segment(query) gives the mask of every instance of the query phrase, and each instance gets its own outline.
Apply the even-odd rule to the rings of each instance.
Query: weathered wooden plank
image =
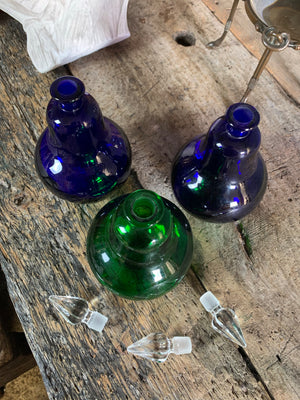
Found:
[[[212,331],[207,314],[200,308],[199,297],[203,292],[203,287],[191,271],[180,285],[169,294],[155,300],[146,302],[133,302],[116,297],[98,284],[91,272],[86,261],[84,244],[88,228],[98,209],[112,197],[134,190],[139,185],[133,173],[127,183],[98,204],[80,205],[70,204],[56,198],[46,191],[38,180],[33,167],[33,153],[36,140],[45,125],[44,114],[48,98],[48,88],[51,80],[67,71],[62,69],[44,75],[36,74],[25,52],[25,38],[16,22],[2,15],[0,23],[1,43],[4,62],[0,63],[1,115],[1,200],[0,261],[6,276],[10,294],[43,377],[50,399],[194,399],[252,399],[269,399],[260,381],[255,378],[235,346]],[[195,349],[191,355],[170,358],[166,364],[158,365],[130,356],[125,349],[129,344],[152,331],[164,331],[169,335],[190,335]],[[92,301],[94,307],[111,318],[101,336],[83,326],[72,327],[56,316],[48,301],[49,294],[67,294],[81,296]],[[115,107],[102,108],[105,114],[122,122],[122,112],[116,113]],[[127,132],[133,140],[132,132]]]
[[[283,89],[299,104],[300,100],[300,74],[299,61],[300,52],[289,48],[281,52],[274,52],[266,68],[280,84]],[[257,59],[259,60],[265,48],[262,43],[262,37],[260,33],[256,32],[253,24],[249,19],[246,13],[245,8],[244,1],[240,1],[230,30]],[[224,0],[220,1],[212,0],[202,0],[210,9],[214,14],[223,24],[221,24],[215,21],[217,32],[215,37],[210,37],[209,41],[217,39],[222,33],[226,22],[229,15],[233,0]],[[257,62],[254,60],[251,67],[245,64],[244,67],[248,72],[250,79],[256,67]],[[254,99],[259,92],[265,90],[263,85],[260,81],[250,99]],[[211,50],[217,52],[215,53],[228,51],[227,42],[226,38],[222,45],[217,49]]]
[[[129,9],[129,24],[132,35],[127,41],[75,62],[70,66],[73,73],[84,80],[87,87],[103,105],[107,109],[113,110],[113,117],[120,117],[119,121],[129,134],[133,149],[133,165],[143,186],[156,191],[175,201],[170,188],[170,174],[172,162],[177,151],[183,143],[201,132],[205,132],[215,118],[223,113],[228,105],[240,98],[248,82],[250,69],[256,64],[256,60],[230,33],[227,38],[225,50],[213,52],[205,48],[205,44],[218,35],[216,21],[201,2],[169,1],[156,2],[150,10],[148,4],[141,0]],[[265,71],[260,80],[260,85],[250,99],[261,113],[262,153],[267,163],[269,174],[268,190],[260,207],[242,221],[242,226],[228,225],[212,225],[190,218],[197,243],[194,260],[194,267],[205,286],[214,292],[228,304],[233,301],[235,306],[242,309],[243,323],[248,344],[247,353],[275,399],[297,399],[299,395],[299,332],[295,328],[299,322],[297,313],[299,285],[299,139],[297,134],[300,124],[300,113],[294,101],[288,97],[274,79]],[[177,44],[174,39],[177,31],[190,31],[196,36],[195,46],[184,47]],[[250,241],[252,252],[251,256],[245,250],[245,234]],[[291,52],[285,52],[284,57],[286,64],[292,63],[290,58]]]

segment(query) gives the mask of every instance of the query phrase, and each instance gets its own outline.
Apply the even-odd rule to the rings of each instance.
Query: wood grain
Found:
[[[98,283],[90,270],[85,255],[85,241],[88,228],[97,211],[110,199],[141,187],[153,190],[175,202],[170,186],[171,163],[180,146],[200,132],[206,132],[210,124],[234,101],[239,99],[247,82],[248,72],[243,66],[253,64],[254,57],[231,35],[228,40],[231,52],[226,52],[219,58],[204,48],[208,38],[216,35],[215,18],[202,2],[160,0],[151,5],[144,0],[138,0],[130,5],[128,19],[132,35],[130,39],[75,62],[70,67],[73,74],[84,80],[87,89],[98,101],[104,114],[122,126],[130,139],[133,152],[133,171],[127,182],[100,202],[86,205],[73,205],[57,198],[43,188],[34,170],[33,156],[36,140],[45,127],[45,110],[49,97],[49,85],[55,78],[70,72],[65,67],[43,75],[34,70],[26,52],[26,39],[18,23],[0,13],[0,40],[2,55],[0,70],[1,199],[0,262],[6,276],[11,297],[42,375],[50,399],[136,399],[193,400],[260,399],[293,400],[299,398],[298,362],[297,349],[299,342],[297,305],[299,250],[299,226],[297,222],[299,207],[299,143],[296,132],[299,128],[299,109],[268,72],[261,79],[267,89],[257,97],[255,104],[261,113],[262,151],[269,170],[268,190],[260,207],[242,221],[244,231],[251,241],[252,253],[250,257],[245,250],[240,228],[233,224],[221,225],[205,223],[189,217],[194,232],[196,249],[192,269],[178,287],[166,295],[151,301],[135,302],[116,297]],[[171,356],[166,363],[158,365],[130,355],[125,351],[128,345],[151,332],[163,331],[170,335],[190,335],[193,345],[192,355]],[[93,307],[110,318],[101,336],[83,325],[70,326],[57,316],[47,299],[52,294],[80,296],[90,301]],[[212,330],[209,316],[200,306],[199,297],[207,289],[212,290],[224,305],[235,307],[248,345],[245,352]],[[188,47],[179,46],[174,39],[178,31],[190,31],[196,36],[196,45]]]

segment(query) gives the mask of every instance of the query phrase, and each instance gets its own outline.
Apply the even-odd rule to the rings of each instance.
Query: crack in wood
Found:
[[[245,229],[242,223],[240,223],[237,225],[237,229],[239,233],[242,240],[244,249],[249,259],[250,257],[250,260],[253,253],[251,242],[249,236],[245,230]]]
[[[272,394],[264,381],[254,365],[247,354],[243,348],[239,347],[238,350],[246,364],[247,367],[250,371],[254,377],[257,381],[258,382],[260,382],[270,398],[270,400],[275,400],[275,398]]]

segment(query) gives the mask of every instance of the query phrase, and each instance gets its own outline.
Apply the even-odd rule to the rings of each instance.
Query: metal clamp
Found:
[[[288,47],[290,42],[290,36],[288,33],[280,32],[274,27],[268,27],[263,31],[262,36],[262,41],[265,47],[266,47],[272,51],[281,51]]]

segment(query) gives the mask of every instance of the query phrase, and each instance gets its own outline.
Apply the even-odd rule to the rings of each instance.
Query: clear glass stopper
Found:
[[[49,298],[50,301],[59,313],[69,324],[75,325],[80,323],[84,323],[90,328],[96,331],[101,332],[105,325],[108,320],[108,318],[98,312],[92,311],[89,308],[88,302],[84,299],[77,297],[65,296],[61,296],[51,295]]]
[[[192,349],[192,345],[190,337],[174,337],[170,339],[163,333],[152,333],[147,336],[129,346],[127,349],[127,351],[133,354],[147,359],[153,361],[160,363],[165,362],[171,352],[177,355],[183,354],[187,354],[191,353]]]
[[[212,317],[212,326],[214,330],[223,335],[235,343],[242,347],[246,347],[246,343],[237,317],[235,313],[232,309],[228,308],[223,308],[220,304],[219,300],[209,291],[200,297],[200,301],[203,306],[207,311],[211,313]]]

